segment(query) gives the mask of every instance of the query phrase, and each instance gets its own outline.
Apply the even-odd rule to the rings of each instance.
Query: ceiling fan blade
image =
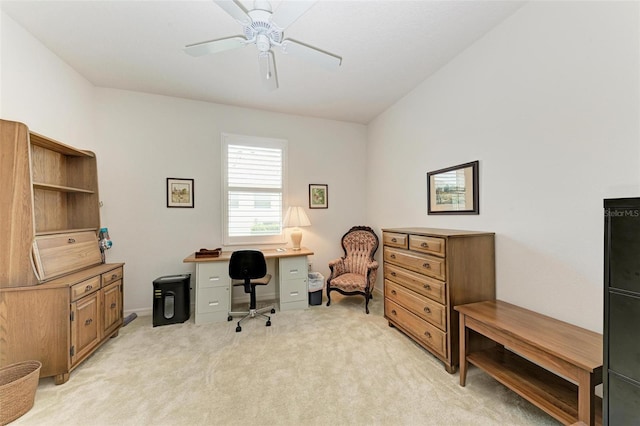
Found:
[[[220,7],[235,19],[241,23],[242,25],[246,25],[250,24],[251,20],[243,6],[238,2],[234,0],[212,0]]]
[[[335,69],[341,65],[342,58],[338,56],[304,44],[290,39],[287,39],[283,41],[281,46],[283,53],[292,55],[315,63],[329,69]]]
[[[271,17],[271,23],[275,25],[281,31],[283,31],[301,16],[310,8],[315,4],[317,0],[307,0],[285,1],[287,0],[281,2],[281,4]]]
[[[239,36],[232,37],[207,41],[188,45],[184,49],[185,52],[193,56],[201,56],[207,54],[216,53],[232,49],[243,47],[246,45],[246,38]]]
[[[278,88],[277,73],[276,74],[275,62],[273,52],[269,51],[267,52],[261,52],[259,56],[259,66],[261,77],[263,84],[268,90],[272,91]]]

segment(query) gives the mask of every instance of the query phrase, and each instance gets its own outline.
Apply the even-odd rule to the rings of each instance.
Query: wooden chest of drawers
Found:
[[[459,363],[459,339],[458,314],[453,309],[455,305],[495,299],[495,261],[494,234],[487,232],[424,228],[383,229],[384,312],[390,326],[396,327],[444,362],[447,372],[454,373]]]

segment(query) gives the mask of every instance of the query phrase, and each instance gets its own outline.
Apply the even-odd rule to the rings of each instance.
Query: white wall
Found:
[[[185,272],[195,273],[194,264],[182,264],[182,259],[199,248],[221,247],[221,157],[220,134],[224,132],[288,139],[290,203],[308,207],[308,183],[327,183],[329,190],[329,210],[307,210],[312,226],[303,230],[303,244],[317,253],[310,258],[314,269],[328,277],[328,261],[341,255],[339,239],[346,230],[364,220],[365,193],[365,127],[361,125],[281,114],[111,89],[98,89],[96,96],[96,133],[99,139],[97,154],[99,160],[100,194],[103,201],[102,224],[108,227],[115,246],[107,253],[109,261],[126,261],[126,310],[140,311],[151,306],[151,281],[160,276]],[[166,177],[194,178],[195,209],[166,208]]]
[[[23,122],[33,131],[78,147],[89,149],[93,139],[93,85],[64,62],[33,37],[4,12],[0,11],[0,51],[1,55],[0,104],[1,117],[4,119]]]
[[[365,217],[366,129],[364,125],[294,116],[103,88],[95,88],[1,11],[2,74],[1,87],[2,118],[24,122],[30,129],[79,148],[92,150],[97,154],[102,225],[108,227],[115,246],[106,254],[108,262],[125,262],[125,312],[148,313],[152,305],[152,281],[158,276],[195,271],[193,264],[183,264],[182,260],[190,253],[202,247],[214,248],[221,245],[220,190],[220,133],[225,132],[282,138],[289,140],[289,196],[292,203],[308,207],[308,183],[329,184],[329,210],[307,210],[313,226],[303,229],[303,244],[317,253],[311,258],[314,269],[328,276],[328,261],[341,255],[340,236],[352,226],[363,223]],[[166,207],[166,177],[195,178],[195,209],[171,209]]]
[[[371,123],[368,132],[368,220],[378,227],[421,226],[494,231],[496,235],[497,294],[500,298],[596,331],[602,330],[603,284],[603,197],[640,196],[640,135],[638,121],[640,111],[639,20],[638,2],[534,2],[526,5]],[[480,216],[435,216],[426,214],[426,172],[480,159]]]

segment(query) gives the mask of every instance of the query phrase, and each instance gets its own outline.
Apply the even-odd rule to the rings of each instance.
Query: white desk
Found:
[[[215,258],[196,258],[194,253],[185,258],[183,263],[196,263],[195,310],[195,324],[201,324],[223,321],[227,321],[228,313],[231,309],[232,303],[232,291],[231,280],[228,272],[229,262],[232,252],[222,252],[220,256]],[[274,271],[269,271],[273,276],[272,281],[269,285],[277,285],[276,293],[279,303],[280,311],[308,308],[308,267],[307,256],[313,255],[313,252],[306,248],[296,251],[289,249],[280,252],[275,249],[267,249],[261,250],[267,260],[274,259]]]

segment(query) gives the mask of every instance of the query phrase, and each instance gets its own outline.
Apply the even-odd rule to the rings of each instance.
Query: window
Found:
[[[229,134],[222,134],[223,223],[224,245],[285,243],[284,234],[282,229],[283,207],[285,205],[287,141],[285,140],[245,136]]]

